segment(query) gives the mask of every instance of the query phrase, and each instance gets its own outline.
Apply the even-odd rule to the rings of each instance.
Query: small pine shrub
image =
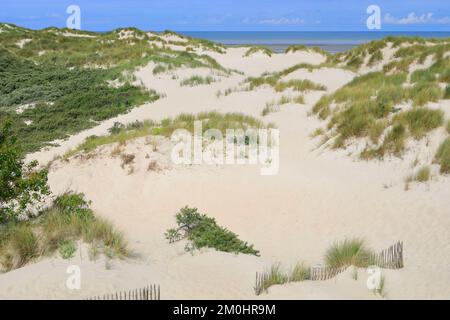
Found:
[[[213,248],[219,251],[249,254],[258,256],[260,252],[252,248],[254,247],[239,239],[236,234],[218,225],[214,219],[198,212],[197,208],[190,208],[186,206],[179,211],[176,215],[177,228],[173,228],[166,231],[165,236],[170,242],[177,241],[184,238],[188,239],[191,243],[193,249],[199,249],[204,247]]]

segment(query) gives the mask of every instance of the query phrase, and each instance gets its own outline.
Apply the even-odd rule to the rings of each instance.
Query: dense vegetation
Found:
[[[177,241],[185,238],[191,242],[184,248],[188,251],[205,247],[209,248],[213,248],[219,251],[257,255],[260,253],[252,247],[254,246],[248,244],[239,239],[236,234],[218,225],[214,219],[198,212],[196,208],[184,207],[176,215],[176,219],[177,227],[167,230],[165,237],[171,242]]]
[[[1,24],[0,42],[2,46],[0,50],[0,121],[8,117],[13,123],[13,127],[26,152],[34,151],[54,140],[62,138],[93,126],[98,122],[128,111],[135,106],[158,99],[156,92],[146,90],[130,83],[134,79],[128,75],[138,66],[152,61],[165,68],[175,68],[183,66],[195,67],[206,67],[225,71],[216,61],[208,56],[184,51],[175,51],[166,46],[170,42],[134,28],[120,29],[105,34],[53,28],[37,31]],[[187,45],[219,51],[219,47],[208,42],[185,38]],[[154,43],[163,43],[161,48]],[[153,37],[160,40],[152,42]]]
[[[41,170],[37,170],[38,163],[34,161],[26,165],[24,164],[22,151],[17,143],[17,139],[12,135],[11,122],[0,123],[0,224],[7,223],[17,220],[19,217],[24,218],[23,214],[26,213],[26,209],[30,206],[39,204],[45,196],[49,195],[49,189],[47,183],[47,172],[45,169]]]
[[[37,170],[37,162],[32,162],[26,166],[23,161],[23,154],[20,150],[16,139],[12,136],[9,122],[0,123],[0,271],[7,271],[18,268],[43,255],[52,255],[57,249],[64,258],[71,258],[76,250],[75,240],[81,239],[86,243],[91,244],[92,252],[96,255],[101,252],[105,253],[108,257],[117,256],[122,257],[127,255],[126,244],[121,234],[114,229],[110,223],[95,216],[82,194],[67,193],[57,197],[53,204],[48,204],[46,209],[42,207],[45,196],[49,200],[50,192],[47,183],[47,170]]]
[[[134,106],[157,99],[157,95],[127,83],[116,88],[108,85],[107,80],[121,76],[113,70],[109,71],[100,69],[84,69],[78,68],[68,69],[58,65],[36,65],[31,61],[20,58],[5,50],[0,50],[0,121],[8,117],[13,123],[13,127],[25,151],[32,151],[37,149],[45,143],[56,139],[65,138],[68,134],[72,134],[92,126],[98,121],[104,120],[128,111]],[[28,104],[27,108],[18,113],[15,109]]]
[[[50,256],[58,251],[62,257],[67,259],[71,258],[76,250],[76,241],[81,239],[85,243],[90,244],[90,258],[95,259],[101,252],[110,258],[115,257],[123,258],[129,254],[123,235],[119,232],[106,220],[96,217],[82,194],[68,193],[57,197],[53,206],[41,213],[38,217],[24,221],[12,221],[6,224],[0,225],[0,269],[7,271],[21,267],[42,256]]]

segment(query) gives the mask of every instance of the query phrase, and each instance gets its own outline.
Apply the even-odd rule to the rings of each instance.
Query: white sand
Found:
[[[55,194],[69,189],[84,192],[98,214],[108,218],[126,234],[132,249],[141,256],[127,261],[89,261],[85,253],[70,261],[47,259],[0,276],[0,298],[79,298],[156,283],[161,284],[162,298],[195,299],[253,299],[254,274],[278,261],[288,269],[301,260],[311,265],[321,263],[326,249],[335,241],[353,237],[363,237],[374,250],[382,250],[400,239],[405,243],[405,269],[386,272],[387,298],[450,298],[450,215],[449,208],[450,178],[436,175],[430,183],[411,186],[411,191],[405,192],[403,180],[411,171],[412,156],[369,162],[357,161],[347,155],[347,151],[333,151],[317,147],[319,141],[310,138],[311,131],[325,125],[307,113],[324,92],[306,93],[306,105],[284,105],[279,112],[268,115],[265,120],[275,122],[280,130],[280,172],[273,176],[260,176],[258,166],[207,166],[179,167],[164,163],[168,152],[163,143],[159,151],[153,152],[143,138],[128,144],[126,150],[137,155],[133,174],[121,168],[119,159],[111,159],[108,147],[96,158],[84,161],[56,162],[50,173],[50,184]],[[224,66],[243,71],[246,75],[216,76],[221,80],[208,86],[180,87],[179,82],[188,75],[205,74],[207,70],[177,70],[153,77],[151,64],[137,72],[137,77],[147,86],[165,93],[167,97],[140,107],[72,137],[57,147],[29,155],[28,159],[37,159],[44,163],[82,142],[86,136],[105,134],[115,121],[127,122],[146,119],[156,120],[181,113],[214,110],[225,112],[239,111],[258,117],[266,102],[274,100],[275,94],[271,88],[261,88],[252,92],[236,92],[226,97],[216,98],[216,91],[238,86],[248,76],[255,76],[267,71],[276,71],[300,63],[320,64],[325,59],[317,53],[279,54],[242,59],[243,48],[232,48],[225,54],[209,53]],[[261,257],[220,253],[213,250],[204,250],[193,255],[184,252],[184,242],[169,245],[163,236],[166,229],[173,226],[175,213],[186,205],[198,208],[260,250]],[[274,287],[259,298],[286,299],[344,298],[379,299],[364,286],[367,276],[362,269],[357,282],[351,278],[350,270],[327,282],[307,282]],[[354,74],[338,69],[327,68],[313,71],[299,70],[288,78],[308,78],[326,85],[329,93],[351,80]],[[82,267],[82,290],[74,292],[65,289],[66,267],[71,263]],[[164,170],[160,172],[147,172],[148,154],[163,164]],[[444,133],[437,130],[430,138],[431,144],[425,156],[430,157]]]

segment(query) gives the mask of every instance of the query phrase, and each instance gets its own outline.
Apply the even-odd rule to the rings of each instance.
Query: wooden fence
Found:
[[[403,258],[403,242],[399,241],[390,247],[372,256],[368,257],[367,266],[377,266],[381,268],[392,269],[399,269],[404,267]],[[317,281],[322,281],[330,279],[345,271],[350,266],[345,266],[338,268],[331,268],[318,265],[310,268],[308,280]],[[256,295],[260,295],[264,290],[266,281],[268,277],[268,273],[258,273],[257,271],[254,290]]]
[[[160,285],[151,285],[146,287],[138,289],[133,289],[128,291],[124,291],[108,294],[101,296],[97,296],[89,298],[88,300],[160,300]]]

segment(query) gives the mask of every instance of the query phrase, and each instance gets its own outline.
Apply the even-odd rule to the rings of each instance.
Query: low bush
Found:
[[[218,225],[214,219],[198,212],[196,208],[183,207],[176,215],[176,219],[177,227],[169,230],[165,233],[165,237],[171,242],[177,241],[185,238],[190,241],[191,246],[186,247],[187,250],[198,249],[205,247],[209,248],[213,248],[219,251],[249,254],[258,256],[260,252],[252,248],[254,247],[239,239],[236,234]]]

